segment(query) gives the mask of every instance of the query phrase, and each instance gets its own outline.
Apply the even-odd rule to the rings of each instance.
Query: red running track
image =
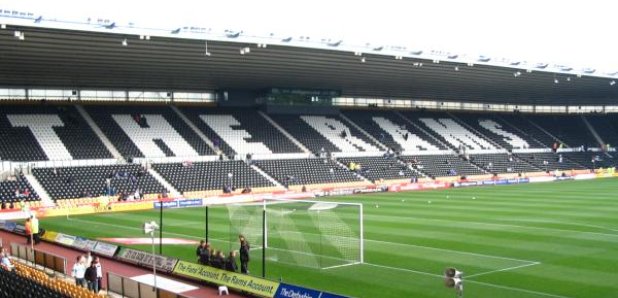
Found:
[[[103,287],[107,288],[106,272],[111,272],[128,277],[133,277],[151,273],[153,271],[139,267],[124,263],[108,258],[100,256],[100,259],[104,274]],[[42,242],[35,246],[36,249],[64,257],[67,259],[68,271],[72,267],[78,255],[84,254],[84,252],[46,242]],[[218,296],[218,292],[216,288],[204,286],[197,283],[185,281],[165,275],[165,277],[173,280],[194,286],[199,288],[194,290],[181,293],[183,295],[188,297],[199,298],[205,297]],[[4,247],[10,249],[10,243],[26,244],[26,237],[17,235],[4,231],[0,231],[0,237],[3,241]],[[228,297],[232,297],[236,298],[243,297],[235,293],[231,293]]]

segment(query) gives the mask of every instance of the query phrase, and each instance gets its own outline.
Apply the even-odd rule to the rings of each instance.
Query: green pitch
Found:
[[[441,275],[446,267],[453,266],[465,272],[465,296],[470,297],[618,297],[618,179],[601,179],[597,180],[454,189],[434,191],[372,194],[332,198],[325,200],[363,203],[365,220],[365,263],[327,269],[313,269],[267,261],[267,274],[269,278],[357,297],[453,297],[454,291],[444,287]],[[93,215],[43,219],[40,224],[46,229],[93,238],[112,237],[144,237],[140,226],[147,220],[158,220],[159,212],[152,211]],[[164,236],[198,240],[204,237],[204,208],[164,209]],[[220,207],[209,209],[209,239],[215,247],[227,251],[238,248],[237,243],[229,243],[230,233],[228,209]],[[162,254],[175,256],[188,261],[195,261],[194,246],[165,245]],[[251,275],[261,275],[261,249],[253,249],[250,267]],[[148,251],[150,246],[133,246]]]

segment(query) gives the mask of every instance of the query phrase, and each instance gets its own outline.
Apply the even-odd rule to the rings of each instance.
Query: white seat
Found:
[[[224,295],[229,295],[229,291],[227,287],[228,286],[221,285],[223,286],[219,286],[218,289],[219,296]]]

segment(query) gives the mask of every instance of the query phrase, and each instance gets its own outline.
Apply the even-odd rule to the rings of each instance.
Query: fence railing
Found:
[[[152,285],[139,282],[127,277],[111,272],[107,272],[108,291],[121,295],[122,297],[133,298],[188,298],[185,296],[162,289],[158,288],[155,289]]]
[[[59,272],[65,275],[67,274],[67,262],[66,258],[50,253],[38,250],[25,245],[21,245],[16,243],[11,243],[10,246],[12,255],[25,260],[32,263],[36,266],[40,266],[54,271]]]

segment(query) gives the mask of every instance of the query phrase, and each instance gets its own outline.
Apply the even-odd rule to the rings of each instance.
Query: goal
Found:
[[[229,230],[230,244],[241,234],[250,242],[252,249],[265,249],[266,260],[305,267],[325,269],[363,263],[364,248],[363,231],[363,204],[318,201],[296,200],[267,199],[258,203],[231,204],[227,205],[229,220]]]

